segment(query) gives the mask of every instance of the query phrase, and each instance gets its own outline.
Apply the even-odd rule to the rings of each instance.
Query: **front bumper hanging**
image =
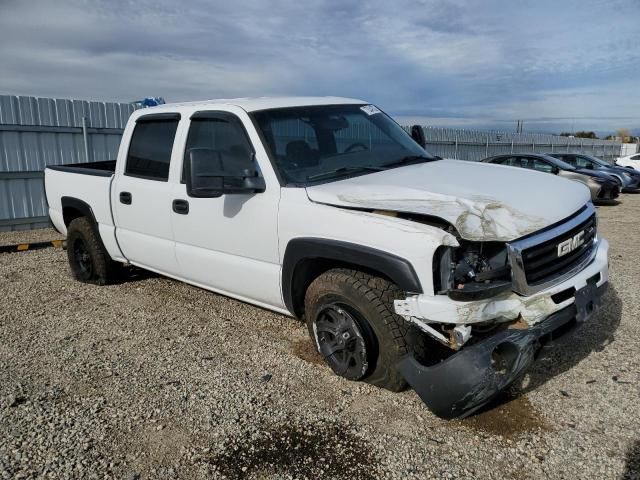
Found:
[[[440,417],[448,419],[467,416],[486,404],[527,371],[542,344],[585,322],[593,313],[600,304],[608,285],[607,282],[598,287],[594,282],[587,285],[575,293],[575,303],[553,314],[538,324],[525,330],[513,329],[506,329],[475,344],[469,345],[445,360],[433,366],[423,366],[412,356],[406,356],[399,362],[398,367],[403,376],[431,411]]]

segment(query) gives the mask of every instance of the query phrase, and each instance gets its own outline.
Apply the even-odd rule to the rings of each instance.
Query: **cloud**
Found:
[[[113,0],[109,2],[73,0],[68,2],[3,0],[0,4],[1,93],[126,101],[157,94],[173,101],[239,96],[312,94],[353,96],[368,99],[396,116],[437,119],[460,125],[508,125],[517,118],[531,119],[528,124],[546,128],[540,119],[584,118],[594,128],[637,127],[637,80],[640,76],[640,51],[636,45],[640,6],[635,0],[582,0],[523,2],[490,0],[482,3],[469,0],[373,1],[363,2],[353,0],[300,2],[292,0],[217,2],[202,0]]]

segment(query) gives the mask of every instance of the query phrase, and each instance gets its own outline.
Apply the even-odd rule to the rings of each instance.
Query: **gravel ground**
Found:
[[[49,249],[0,255],[0,478],[430,478],[640,478],[640,323],[638,222],[640,218],[640,196],[624,195],[622,205],[599,207],[601,234],[611,241],[611,286],[604,308],[586,328],[548,349],[520,386],[487,410],[463,421],[446,422],[432,415],[411,390],[397,394],[335,377],[311,348],[304,325],[295,320],[142,271],[117,286],[95,287],[72,281],[63,249]],[[19,234],[0,234],[0,242],[13,243]]]

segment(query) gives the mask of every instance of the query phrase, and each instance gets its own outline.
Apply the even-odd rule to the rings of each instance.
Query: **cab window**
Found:
[[[171,118],[157,118],[150,116],[150,118],[140,117],[136,123],[129,147],[125,168],[125,175],[152,180],[163,181],[168,181],[171,154],[179,119],[176,114]]]
[[[254,176],[257,169],[253,154],[254,150],[250,142],[247,134],[240,120],[232,114],[224,112],[204,112],[196,114],[192,117],[187,139],[183,164],[182,183],[185,183],[185,174],[186,164],[189,159],[190,155],[204,155],[217,165],[211,165],[217,170],[224,170],[228,175],[247,176]]]

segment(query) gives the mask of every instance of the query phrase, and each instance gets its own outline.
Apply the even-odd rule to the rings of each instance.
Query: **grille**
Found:
[[[545,282],[551,278],[570,270],[575,264],[579,263],[590,254],[596,234],[596,218],[594,214],[576,227],[559,236],[538,245],[523,250],[522,257],[525,275],[528,285]],[[583,243],[574,250],[558,257],[558,244],[570,240],[583,231]]]
[[[514,291],[524,295],[529,295],[555,284],[559,283],[583,268],[594,258],[597,248],[597,223],[595,211],[593,204],[589,203],[569,219],[546,230],[507,244],[508,249],[514,287]],[[582,243],[578,245],[571,245],[572,240],[582,232]],[[566,253],[558,256],[562,244]]]

